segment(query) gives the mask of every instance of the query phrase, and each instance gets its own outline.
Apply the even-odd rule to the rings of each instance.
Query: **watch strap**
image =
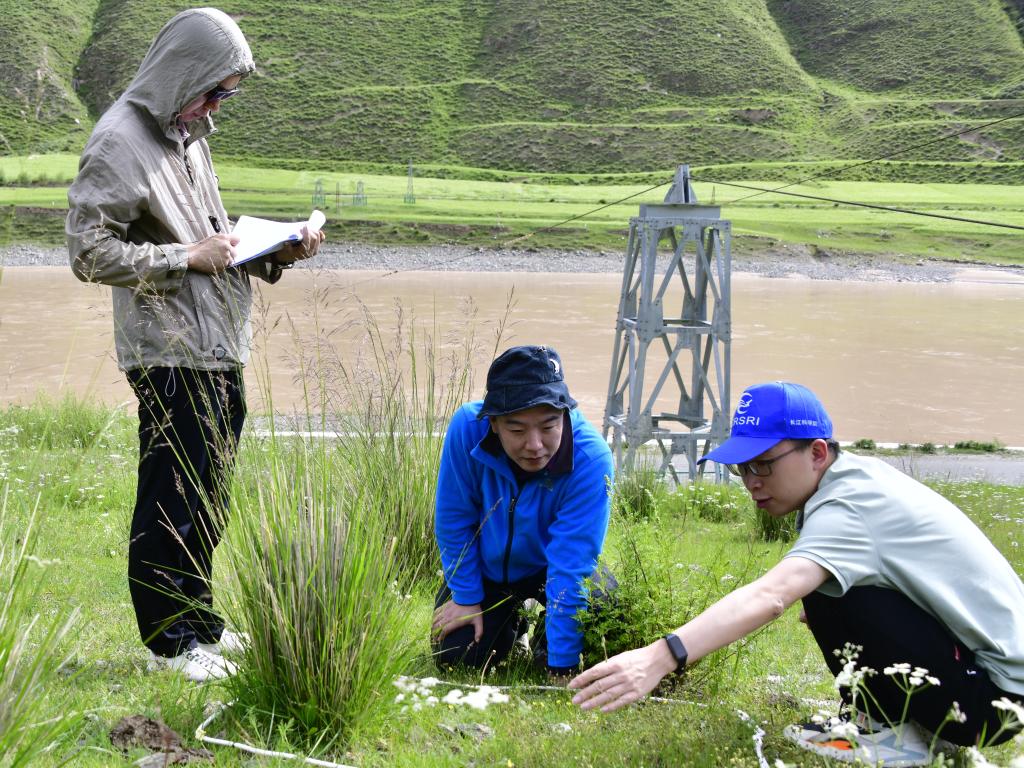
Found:
[[[688,658],[688,653],[681,639],[674,633],[669,633],[664,638],[677,665],[676,672],[681,672],[685,669]]]

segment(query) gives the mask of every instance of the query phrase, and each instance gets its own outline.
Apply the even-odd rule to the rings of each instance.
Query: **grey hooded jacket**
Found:
[[[177,120],[181,108],[232,75],[246,76],[256,68],[248,45],[238,25],[222,11],[207,8],[184,11],[169,21],[156,37],[128,88],[100,119],[81,157],[78,175],[70,188],[66,233],[72,270],[80,280],[112,285],[116,349],[120,368],[185,367],[207,370],[225,370],[244,365],[249,358],[251,295],[249,273],[274,283],[281,271],[259,261],[212,276],[187,269],[187,247],[216,233],[230,230],[206,139],[214,129],[210,117],[188,123],[188,138],[183,140]]]

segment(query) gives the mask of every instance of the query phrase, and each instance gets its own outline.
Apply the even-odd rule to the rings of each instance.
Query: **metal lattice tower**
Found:
[[[690,182],[688,166],[682,165],[676,171],[674,183],[662,204],[641,204],[639,215],[631,220],[604,421],[605,438],[611,432],[617,470],[629,470],[643,463],[642,446],[653,441],[658,447],[657,469],[679,483],[681,470],[693,478],[713,473],[720,482],[726,479],[725,467],[713,463],[697,466],[696,461],[728,436],[731,329],[731,224],[719,217],[719,207],[698,205]],[[685,456],[685,468],[673,460]]]

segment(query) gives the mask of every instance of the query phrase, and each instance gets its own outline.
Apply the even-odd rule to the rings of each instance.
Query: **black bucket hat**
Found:
[[[570,395],[564,380],[560,357],[554,349],[544,346],[517,346],[507,350],[494,360],[489,369],[487,377],[487,390],[478,418],[505,415],[541,405],[546,405],[565,410],[571,410],[578,404]]]

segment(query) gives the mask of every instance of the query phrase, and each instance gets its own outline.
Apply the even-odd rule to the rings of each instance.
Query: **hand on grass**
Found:
[[[476,604],[467,606],[456,604],[452,599],[435,609],[432,625],[432,634],[437,641],[441,640],[451,632],[471,623],[474,628],[474,642],[480,643],[483,633],[482,609],[480,604]]]
[[[610,712],[637,701],[652,691],[666,674],[674,670],[675,662],[669,653],[664,642],[659,641],[652,645],[622,653],[587,670],[569,682],[569,688],[580,690],[571,701],[586,711],[600,706],[601,712]]]

